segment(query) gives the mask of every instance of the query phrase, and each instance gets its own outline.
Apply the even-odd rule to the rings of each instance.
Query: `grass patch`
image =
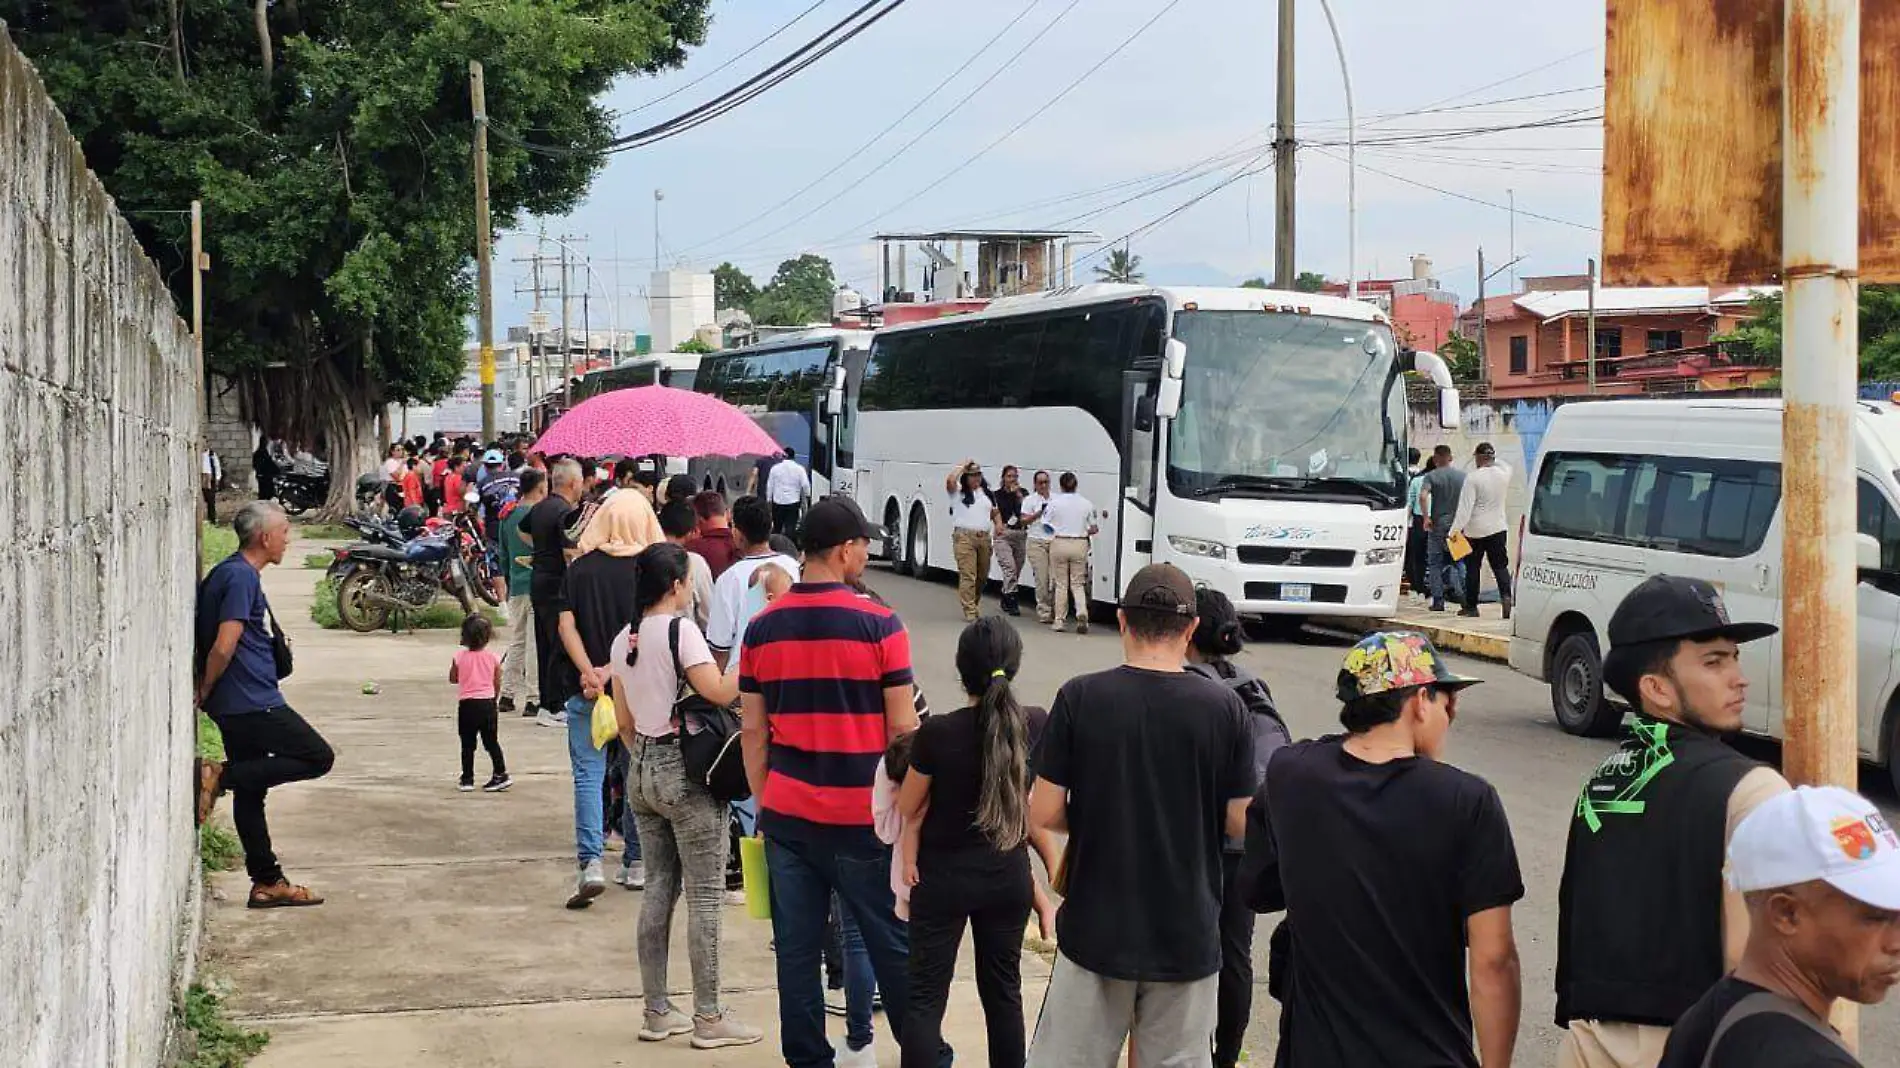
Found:
[[[306,554],[303,560],[303,568],[310,570],[320,570],[327,569],[335,559],[335,554],[332,550],[314,553]]]
[[[225,753],[220,731],[212,720],[201,709],[196,714],[196,754],[204,759],[221,761],[225,759]]]
[[[209,523],[201,523],[200,559],[200,575],[206,573],[214,566],[238,550],[237,535],[230,528]]]
[[[182,1026],[191,1036],[189,1058],[184,1063],[185,1068],[240,1068],[267,1045],[270,1036],[266,1031],[246,1029],[231,1022],[226,1014],[221,996],[200,984],[194,984],[188,989],[182,1013]]]
[[[199,827],[199,851],[202,870],[206,875],[234,869],[242,857],[242,845],[234,831],[222,825],[208,821]]]
[[[338,523],[313,522],[296,526],[296,531],[301,538],[313,540],[355,540],[361,536],[351,528]]]
[[[420,612],[392,615],[390,623],[400,630],[460,630],[464,616],[459,605],[445,594]],[[318,581],[315,587],[310,612],[311,620],[324,629],[343,629],[337,608],[336,583],[327,577]],[[496,608],[478,602],[477,611],[483,614],[497,627],[506,626],[506,617]]]

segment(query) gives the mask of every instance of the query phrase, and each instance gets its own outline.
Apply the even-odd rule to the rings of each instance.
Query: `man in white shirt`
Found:
[[[1053,532],[1044,522],[1044,514],[1050,499],[1051,483],[1049,471],[1039,470],[1033,475],[1033,492],[1024,498],[1021,507],[1022,523],[1027,532],[1026,554],[1034,576],[1036,609],[1039,622],[1047,624],[1054,622],[1053,598],[1054,594],[1054,580],[1051,559]]]
[[[772,533],[772,514],[764,500],[750,496],[735,501],[731,511],[731,526],[742,548],[742,555],[725,570],[714,583],[706,631],[707,640],[722,671],[729,673],[737,669],[738,648],[747,623],[765,601],[766,591],[751,584],[752,575],[764,564],[775,564],[796,581],[801,573],[798,561],[772,550],[769,543]],[[781,463],[774,471],[787,464]]]
[[[785,449],[785,458],[770,469],[763,488],[764,496],[771,506],[773,532],[792,538],[796,537],[803,503],[810,490],[809,473],[795,460],[795,449],[789,446]]]
[[[1077,634],[1087,634],[1089,598],[1088,575],[1090,539],[1097,531],[1092,503],[1077,492],[1078,482],[1073,472],[1063,472],[1059,481],[1061,492],[1054,496],[1042,510],[1040,523],[1051,536],[1050,559],[1054,589],[1052,630],[1063,632],[1072,597],[1077,618]]]
[[[206,519],[213,524],[217,524],[216,494],[222,482],[223,474],[221,461],[214,450],[207,448],[201,453],[201,491],[206,507]]]
[[[1508,525],[1505,509],[1505,499],[1511,477],[1510,467],[1496,463],[1493,445],[1484,441],[1474,452],[1476,468],[1465,479],[1452,525],[1453,536],[1462,533],[1470,544],[1471,552],[1465,559],[1465,597],[1460,616],[1476,618],[1483,562],[1489,559],[1497,583],[1504,619],[1510,619],[1513,604],[1508,551]]]

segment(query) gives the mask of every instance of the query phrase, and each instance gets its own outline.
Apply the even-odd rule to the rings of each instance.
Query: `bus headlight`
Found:
[[[1365,554],[1365,563],[1369,566],[1376,566],[1389,564],[1400,560],[1403,552],[1403,547],[1386,547],[1368,550]]]
[[[1227,548],[1223,543],[1202,539],[1169,535],[1168,541],[1174,550],[1184,555],[1198,556],[1216,559],[1225,559],[1227,555]]]

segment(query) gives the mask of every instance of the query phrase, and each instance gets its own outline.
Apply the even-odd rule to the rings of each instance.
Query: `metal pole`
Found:
[[[192,251],[192,333],[194,348],[195,371],[200,384],[199,435],[196,445],[201,456],[209,447],[209,402],[210,384],[204,362],[203,329],[203,276],[208,267],[208,258],[203,250],[202,208],[201,201],[193,200],[190,209],[190,235]],[[215,479],[212,488],[214,501],[217,488]],[[202,543],[202,528],[197,540]],[[220,457],[220,474],[224,460]],[[200,518],[206,518],[201,509]]]
[[[1292,290],[1295,278],[1295,212],[1296,190],[1294,157],[1295,151],[1295,53],[1295,0],[1279,0],[1277,55],[1276,132],[1274,144],[1276,180],[1276,215],[1274,281],[1276,289]]]
[[[496,441],[496,405],[495,396],[496,362],[494,346],[492,267],[492,227],[490,214],[487,136],[488,132],[483,65],[472,59],[469,64],[470,89],[474,126],[474,144],[475,214],[478,302],[478,339],[480,347],[480,363],[479,367],[483,441]]]
[[[1515,210],[1514,189],[1507,189],[1507,194],[1509,209],[1509,248],[1510,262],[1514,265],[1517,261],[1517,256],[1515,244]],[[1515,294],[1518,290],[1518,278],[1515,266],[1511,270],[1511,292]]]
[[[1588,295],[1587,328],[1588,391],[1594,394],[1597,390],[1596,301],[1598,278],[1598,267],[1596,258],[1590,258],[1588,262],[1589,290]]]
[[[1322,10],[1327,22],[1336,50],[1343,82],[1348,128],[1348,277],[1347,294],[1350,299],[1358,299],[1358,283],[1356,265],[1356,124],[1351,82],[1343,45],[1329,0],[1320,0]]]
[[[1796,783],[1856,786],[1856,597],[1854,416],[1857,368],[1857,325],[1860,5],[1858,0],[1789,0],[1785,13],[1785,78],[1782,119],[1783,171],[1782,277],[1785,288],[1783,483],[1785,521],[1782,631],[1785,707],[1784,772]]]
[[[1477,344],[1480,367],[1480,380],[1489,385],[1490,375],[1487,354],[1488,325],[1485,304],[1485,292],[1486,276],[1483,250],[1481,246],[1477,251],[1477,292],[1476,301],[1477,323]]]
[[[661,257],[660,212],[660,204],[663,199],[663,190],[656,188],[654,192],[654,272],[662,270]]]
[[[542,239],[545,234],[539,234],[532,263],[533,311],[530,327],[531,354],[530,359],[530,406],[538,403],[546,391],[543,343],[543,333],[539,326],[542,307]]]
[[[561,353],[560,365],[562,369],[564,406],[572,406],[572,363],[570,333],[570,305],[568,289],[569,281],[569,253],[565,240],[561,240],[560,285],[560,299],[561,321],[560,339]]]

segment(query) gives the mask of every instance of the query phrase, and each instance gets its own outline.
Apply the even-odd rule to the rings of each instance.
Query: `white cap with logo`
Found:
[[[1728,848],[1731,887],[1740,892],[1777,889],[1821,879],[1848,896],[1876,908],[1900,911],[1900,838],[1874,805],[1851,791],[1835,786],[1801,787],[1763,802],[1737,826]]]

